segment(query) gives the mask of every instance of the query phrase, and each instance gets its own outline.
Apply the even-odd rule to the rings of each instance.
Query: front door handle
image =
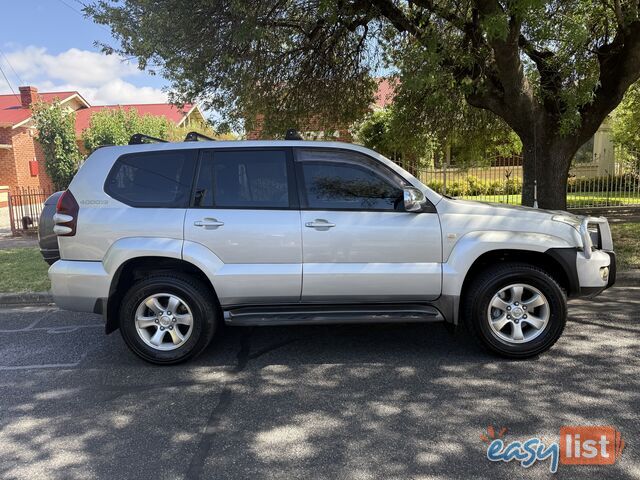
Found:
[[[316,219],[312,222],[306,222],[305,225],[306,227],[311,228],[322,229],[326,229],[331,228],[336,226],[335,224],[331,223],[324,219]]]
[[[224,225],[224,222],[221,222],[214,218],[204,218],[203,220],[199,220],[194,222],[194,226],[198,227],[209,228],[216,228]]]

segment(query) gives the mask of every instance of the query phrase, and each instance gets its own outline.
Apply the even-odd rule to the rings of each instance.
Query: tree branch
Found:
[[[508,20],[508,31],[505,38],[493,37],[489,39],[489,44],[494,53],[493,60],[496,67],[497,75],[504,90],[505,101],[509,102],[511,108],[518,109],[521,115],[531,117],[536,103],[526,78],[520,56],[519,41],[521,30],[521,21],[517,16],[511,15]],[[475,0],[481,19],[504,13],[502,6],[495,0]]]
[[[422,38],[423,33],[405,14],[402,10],[389,0],[373,0],[371,3],[376,6],[376,7],[382,15],[390,21],[399,32],[405,32],[410,34],[418,40]]]
[[[550,113],[560,115],[564,106],[561,102],[559,95],[562,89],[562,77],[557,67],[552,64],[556,54],[549,50],[539,50],[522,34],[520,33],[518,43],[523,52],[534,62],[540,75],[540,86],[543,93],[543,103],[546,110]]]
[[[582,105],[579,110],[582,120],[580,131],[576,137],[580,145],[589,139],[609,113],[619,104],[629,86],[640,78],[640,19],[628,24],[627,33],[620,30],[612,42],[598,49],[598,59],[600,72],[598,85],[593,92],[593,100],[589,103]]]

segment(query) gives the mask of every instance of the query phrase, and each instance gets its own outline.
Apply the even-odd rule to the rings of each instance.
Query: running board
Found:
[[[224,320],[227,325],[242,326],[271,326],[325,324],[365,323],[401,323],[405,322],[418,323],[426,323],[444,321],[444,317],[434,306],[409,304],[405,305],[387,305],[312,305],[272,306],[266,307],[252,306],[232,308],[224,311]]]

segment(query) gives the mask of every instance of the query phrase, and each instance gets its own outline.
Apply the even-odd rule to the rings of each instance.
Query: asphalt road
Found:
[[[105,337],[99,316],[66,312],[48,307],[27,307],[0,310],[0,479],[155,479],[298,478],[343,479],[468,478],[550,478],[548,460],[524,470],[518,463],[489,463],[481,436],[488,425],[507,428],[506,441],[539,437],[547,443],[557,440],[562,425],[613,425],[621,431],[627,446],[617,464],[610,466],[560,466],[556,478],[640,478],[640,365],[639,346],[640,287],[611,289],[594,302],[572,302],[570,320],[561,341],[547,354],[529,361],[509,361],[490,356],[463,335],[452,335],[441,325],[379,325],[253,328],[227,328],[198,360],[177,367],[154,367],[130,355],[118,333]]]

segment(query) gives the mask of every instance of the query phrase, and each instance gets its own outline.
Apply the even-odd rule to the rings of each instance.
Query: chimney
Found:
[[[22,86],[19,87],[21,102],[23,108],[30,108],[33,103],[37,102],[38,92],[37,88],[30,86]]]

